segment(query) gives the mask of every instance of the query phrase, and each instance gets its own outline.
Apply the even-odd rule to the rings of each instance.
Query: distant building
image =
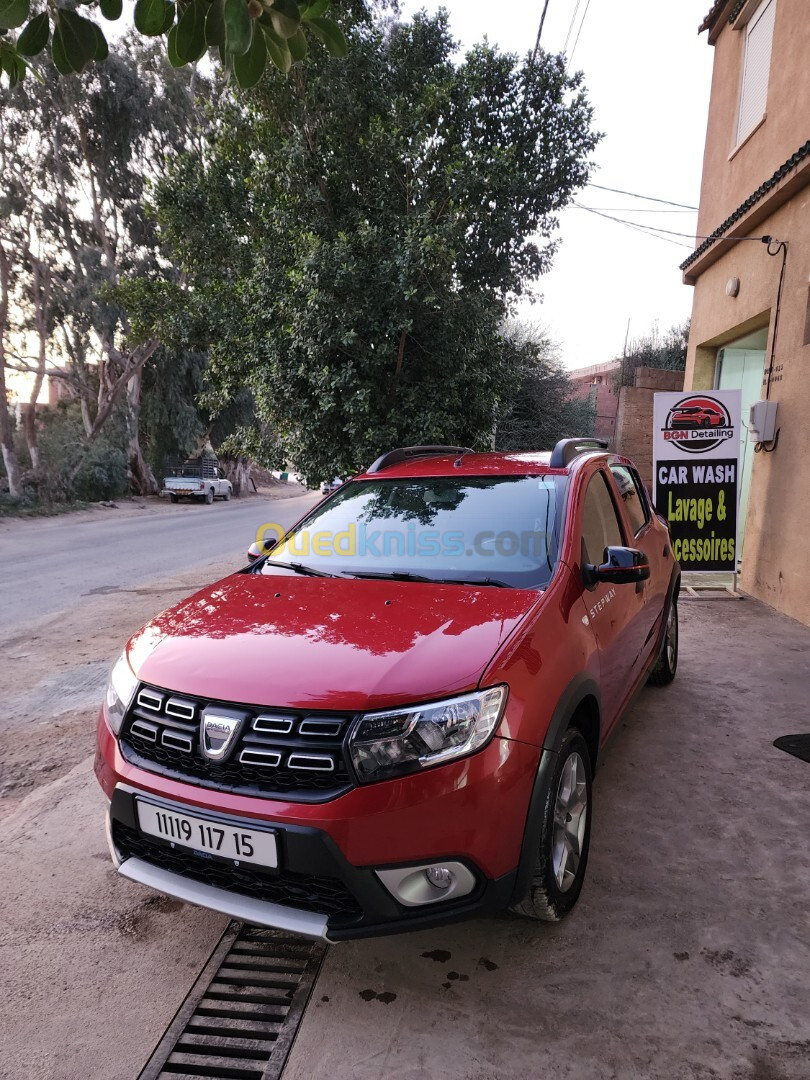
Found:
[[[810,8],[809,0],[717,0],[701,25],[715,51],[695,251],[681,264],[685,282],[695,288],[685,383],[687,389],[742,388],[743,424],[747,424],[750,404],[764,397],[778,403],[778,443],[756,449],[752,441],[743,443],[741,515],[741,581],[742,589],[810,625],[810,580],[806,554],[810,525],[810,425],[810,292]],[[770,246],[757,238],[771,236]]]
[[[618,397],[614,390],[614,377],[622,366],[619,360],[572,370],[569,374],[572,383],[575,388],[573,397],[585,399],[592,396],[595,404],[595,415],[594,436],[613,441],[618,405]]]

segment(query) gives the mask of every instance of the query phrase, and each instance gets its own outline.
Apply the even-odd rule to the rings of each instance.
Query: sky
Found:
[[[549,0],[540,44],[550,52],[562,51],[566,42],[572,70],[581,68],[595,113],[594,125],[605,136],[595,153],[594,184],[698,207],[713,50],[696,30],[711,6],[711,0]],[[605,362],[621,355],[629,322],[629,339],[645,334],[657,323],[662,331],[685,321],[690,314],[693,288],[684,285],[678,266],[693,248],[697,214],[588,187],[575,201],[621,218],[686,234],[665,240],[571,206],[560,217],[561,244],[552,269],[536,284],[542,303],[521,303],[520,315],[545,327],[559,346],[562,362],[570,369]],[[448,9],[452,31],[464,50],[485,37],[504,50],[524,54],[533,48],[544,0],[504,0],[499,4],[473,0],[401,0],[404,18],[425,7],[431,13],[441,6]]]

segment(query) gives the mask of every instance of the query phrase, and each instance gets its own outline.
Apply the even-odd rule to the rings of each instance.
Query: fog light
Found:
[[[396,900],[405,907],[415,907],[423,905],[440,904],[466,896],[474,891],[477,881],[472,871],[463,862],[449,861],[445,863],[425,864],[375,870],[377,877]]]
[[[450,888],[454,881],[454,876],[451,870],[445,867],[432,866],[425,870],[425,875],[430,884],[439,889],[444,890]]]

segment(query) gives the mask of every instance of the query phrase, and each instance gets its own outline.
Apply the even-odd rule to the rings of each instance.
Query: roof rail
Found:
[[[454,454],[461,455],[474,452],[471,448],[466,447],[443,445],[424,445],[398,448],[381,455],[366,471],[370,474],[379,472],[384,469],[408,460],[423,457]]]
[[[597,451],[606,451],[609,445],[607,440],[586,437],[561,439],[557,442],[551,454],[550,463],[550,468],[566,468],[572,460],[580,454]]]

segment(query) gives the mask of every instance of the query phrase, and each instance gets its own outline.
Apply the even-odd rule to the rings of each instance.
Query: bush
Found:
[[[58,502],[108,500],[126,493],[128,485],[127,458],[123,448],[123,431],[121,423],[111,420],[98,440],[88,448],[84,439],[84,431],[78,406],[72,403],[62,404],[42,415],[42,428],[39,435],[40,467],[36,480],[40,500],[49,503]]]

